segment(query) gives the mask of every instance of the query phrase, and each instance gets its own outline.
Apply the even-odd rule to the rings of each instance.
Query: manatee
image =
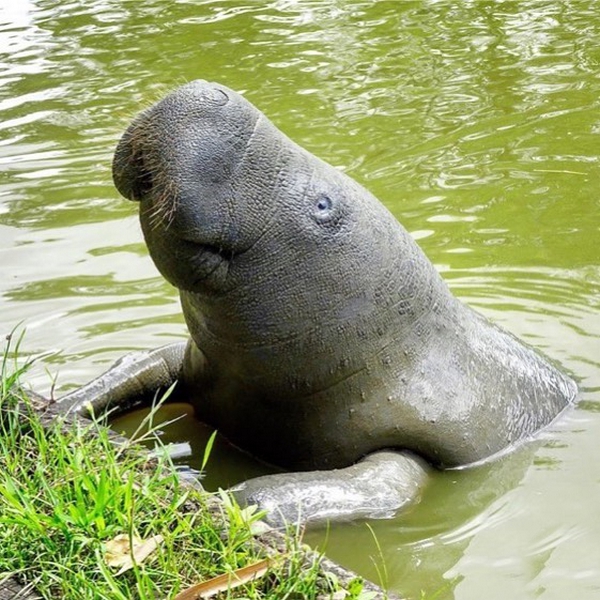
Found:
[[[241,95],[222,85],[196,80],[177,89],[136,118],[119,141],[113,161],[113,179],[120,194],[138,203],[141,225],[150,256],[163,277],[178,289],[190,339],[185,348],[180,343],[127,359],[67,399],[64,406],[122,404],[177,379],[179,392],[191,401],[200,420],[216,428],[233,443],[262,460],[293,472],[250,480],[234,491],[243,502],[257,502],[276,518],[313,520],[390,514],[414,498],[427,478],[427,467],[453,468],[471,465],[515,448],[553,421],[576,397],[576,384],[541,355],[455,298],[415,241],[383,204],[352,178],[306,151],[276,128],[265,115]]]

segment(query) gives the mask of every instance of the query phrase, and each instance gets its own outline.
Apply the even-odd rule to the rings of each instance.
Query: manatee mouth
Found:
[[[236,255],[230,250],[217,245],[191,239],[184,239],[179,234],[168,229],[161,229],[153,230],[142,222],[142,227],[149,251],[154,263],[165,279],[178,289],[196,293],[212,289],[226,289],[230,271]]]
[[[223,284],[227,277],[233,256],[225,253],[218,248],[207,244],[198,244],[194,242],[190,242],[194,248],[194,255],[197,261],[201,257],[201,264],[193,270],[194,276],[187,276],[174,283],[178,289],[190,292],[196,292],[204,288],[208,282],[216,278]]]
[[[204,261],[208,262],[212,262],[217,260],[223,262],[230,262],[236,257],[237,253],[229,249],[215,244],[207,243],[188,237],[177,236],[178,243],[190,250],[193,250],[198,256],[202,256]]]

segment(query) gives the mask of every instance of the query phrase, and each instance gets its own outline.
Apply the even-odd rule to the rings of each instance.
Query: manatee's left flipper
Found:
[[[389,518],[402,508],[418,499],[420,491],[426,482],[429,468],[421,459],[407,452],[380,451],[369,455],[351,467],[327,471],[316,471],[268,475],[248,480],[230,489],[238,502],[243,505],[256,505],[259,509],[267,511],[266,521],[271,525],[280,526],[286,523],[298,523],[313,524],[333,520],[351,520],[363,518]]]
[[[92,413],[99,415],[116,408],[120,411],[128,408],[144,399],[152,398],[160,390],[164,391],[178,379],[181,374],[185,349],[188,342],[176,342],[153,350],[136,352],[126,355],[120,359],[107,371],[94,380],[59,399],[58,407],[63,411],[75,412],[87,416]]]

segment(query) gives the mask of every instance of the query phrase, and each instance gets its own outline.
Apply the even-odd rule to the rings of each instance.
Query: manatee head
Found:
[[[379,299],[385,298],[390,275],[403,265],[404,271],[424,272],[414,269],[414,260],[425,263],[408,234],[398,243],[398,224],[383,206],[351,178],[305,151],[279,131],[260,111],[239,94],[223,86],[196,80],[178,89],[136,118],[123,136],[116,151],[113,166],[115,185],[125,197],[139,202],[142,228],[152,258],[163,276],[181,291],[185,310],[193,302],[205,315],[211,312],[211,303],[218,297],[221,312],[229,306],[237,335],[252,328],[252,335],[264,333],[270,339],[298,335],[300,330],[323,324],[332,328],[371,311]],[[213,327],[220,326],[214,312]],[[408,289],[407,299],[416,295]]]

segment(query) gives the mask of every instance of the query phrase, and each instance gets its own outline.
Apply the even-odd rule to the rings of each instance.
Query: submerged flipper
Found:
[[[330,520],[340,521],[364,518],[390,518],[400,509],[417,500],[428,478],[428,468],[425,462],[409,452],[381,451],[369,455],[350,467],[332,470],[274,474],[251,479],[230,489],[238,502],[245,505],[257,505],[259,509],[267,511],[265,521],[274,526],[281,526],[290,523],[318,524]]]

